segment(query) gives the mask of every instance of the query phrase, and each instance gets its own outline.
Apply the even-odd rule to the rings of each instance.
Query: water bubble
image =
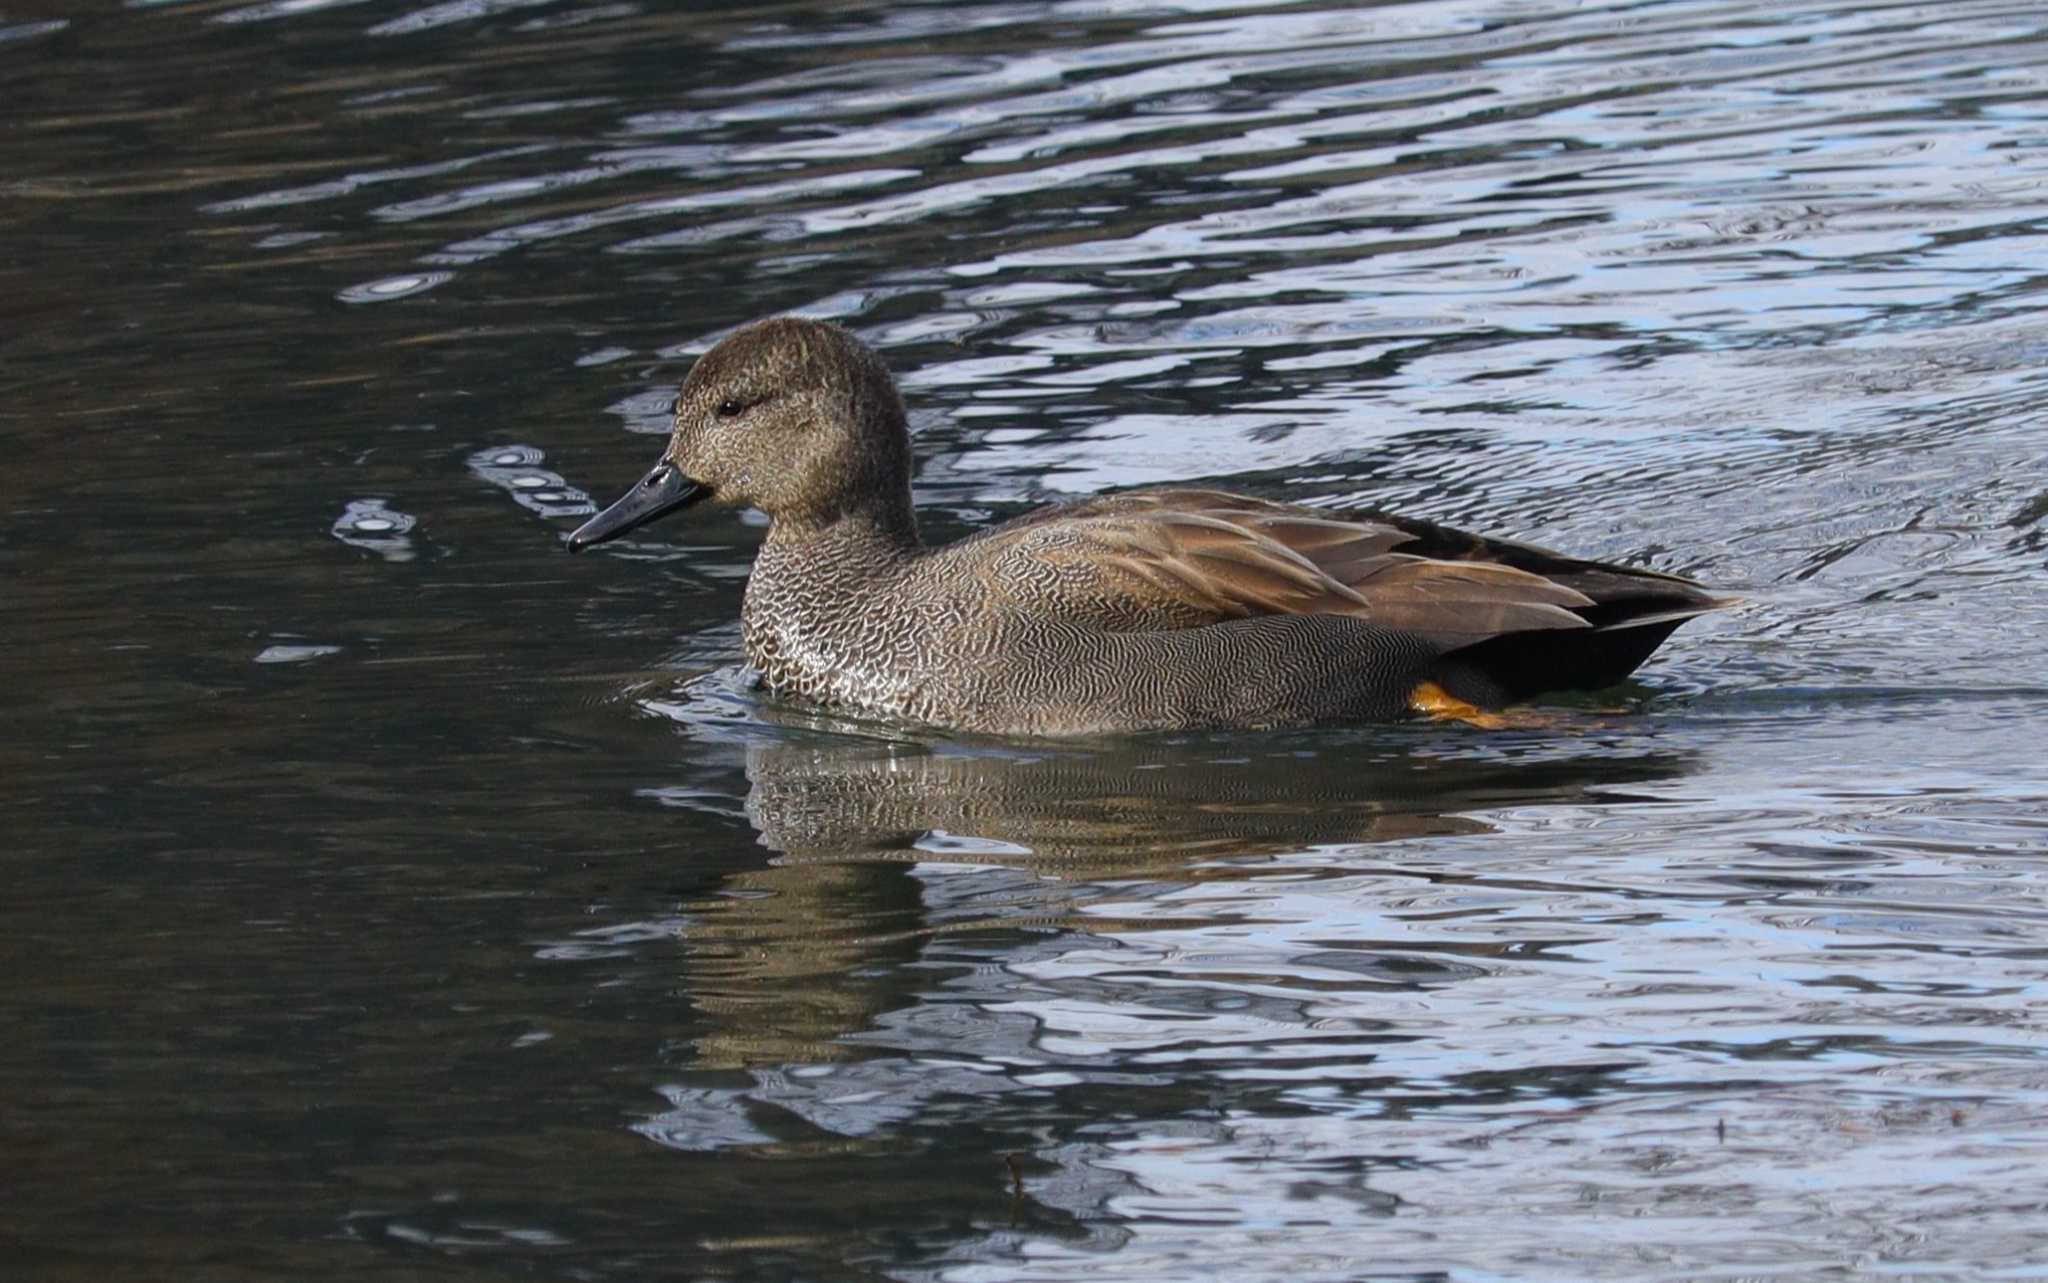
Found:
[[[361,283],[339,291],[336,296],[340,301],[353,304],[382,302],[410,296],[435,288],[453,278],[453,272],[439,271],[403,274]]]
[[[331,534],[343,543],[376,553],[388,561],[397,562],[410,561],[416,555],[409,533],[417,522],[412,515],[390,508],[384,499],[370,498],[350,501],[331,527]]]
[[[255,656],[253,662],[263,664],[302,663],[328,655],[340,653],[342,648],[335,645],[305,644],[278,644],[267,647]]]
[[[545,458],[543,450],[525,445],[513,445],[486,449],[471,455],[467,462],[471,471],[481,479],[506,491],[522,506],[546,518],[588,515],[597,509],[585,492],[568,484],[560,475],[537,466]]]

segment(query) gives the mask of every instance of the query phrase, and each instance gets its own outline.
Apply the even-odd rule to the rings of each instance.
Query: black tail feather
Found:
[[[1504,634],[1445,654],[1438,662],[1436,680],[1450,695],[1484,707],[1496,707],[1526,700],[1548,692],[1569,690],[1592,691],[1615,685],[1633,673],[1681,623],[1704,611],[1698,610],[1675,618],[1667,616],[1652,621],[1586,629],[1563,629]]]

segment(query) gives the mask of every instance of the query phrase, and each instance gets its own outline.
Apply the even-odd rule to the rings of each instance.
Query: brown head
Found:
[[[701,357],[681,385],[674,409],[673,434],[660,462],[625,495],[568,537],[572,550],[606,541],[676,509],[707,500],[758,508],[778,523],[820,528],[857,516],[914,539],[909,490],[911,460],[905,412],[894,382],[879,357],[846,330],[827,322],[781,315],[742,326]]]

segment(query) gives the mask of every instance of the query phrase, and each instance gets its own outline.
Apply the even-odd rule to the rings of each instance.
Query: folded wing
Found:
[[[1258,615],[1321,613],[1347,615],[1427,638],[1446,652],[1507,634],[1676,623],[1724,604],[1683,578],[1566,557],[1532,545],[1486,539],[1411,519],[1325,511],[1202,490],[1160,490],[1107,496],[1047,511],[989,533],[1013,543],[999,564],[1033,563],[1060,596],[1109,599],[1117,609],[1105,612],[1099,600],[1067,602],[1085,617],[1125,619],[1131,627],[1190,626]]]

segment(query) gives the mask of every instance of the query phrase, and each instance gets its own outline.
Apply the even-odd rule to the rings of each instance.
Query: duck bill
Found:
[[[711,495],[710,488],[685,476],[671,463],[664,458],[624,495],[569,535],[567,543],[572,552],[616,538],[673,511],[693,505]]]

